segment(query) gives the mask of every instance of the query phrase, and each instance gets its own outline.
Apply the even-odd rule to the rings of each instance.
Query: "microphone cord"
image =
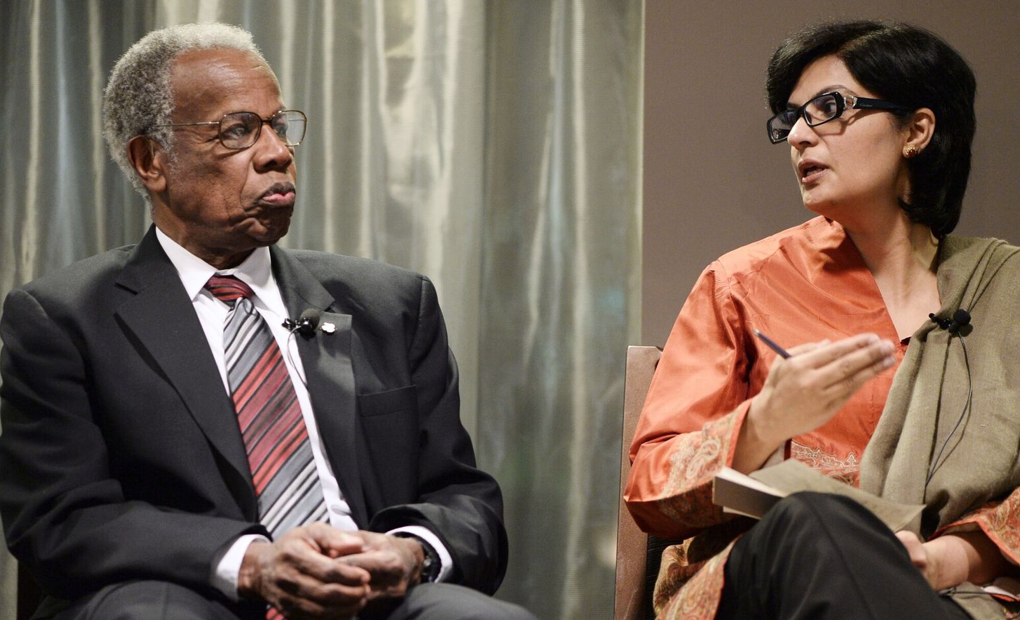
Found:
[[[295,363],[291,351],[291,344],[295,336],[296,329],[290,329],[285,345],[286,351],[286,355],[292,369],[307,390],[308,388],[306,379],[302,370]]]
[[[313,336],[321,320],[321,311],[313,307],[303,311],[297,320],[286,318],[283,322],[283,327],[288,330],[289,334],[286,343],[286,355],[291,367],[299,379],[306,389],[308,388],[306,378],[304,375],[303,368],[299,369],[291,352],[291,345],[296,333],[300,333],[306,338]]]
[[[965,338],[961,334],[957,333],[963,349],[968,381],[968,395],[960,415],[948,437],[946,439],[934,460],[932,462],[925,484],[926,489],[940,464],[940,460],[950,441],[955,433],[959,428],[965,417],[968,410],[972,403],[973,390],[972,379],[969,363],[969,359],[965,342]]]

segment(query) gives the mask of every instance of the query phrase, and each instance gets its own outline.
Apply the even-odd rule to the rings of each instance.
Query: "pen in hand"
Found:
[[[766,335],[755,329],[754,334],[766,344],[770,348],[776,352],[780,356],[785,359],[792,357],[788,352]]]

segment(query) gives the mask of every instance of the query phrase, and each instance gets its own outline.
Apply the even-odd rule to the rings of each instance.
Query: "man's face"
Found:
[[[231,150],[220,144],[217,125],[175,127],[174,159],[165,166],[166,189],[153,197],[153,218],[163,231],[189,251],[217,267],[237,265],[256,247],[273,245],[288,231],[295,199],[296,169],[293,150],[268,126],[264,125],[255,144],[246,150]],[[175,100],[174,123],[219,121],[226,113],[248,111],[267,119],[284,107],[277,82],[269,68],[244,51],[215,49],[189,52],[177,58],[172,71],[172,87]]]

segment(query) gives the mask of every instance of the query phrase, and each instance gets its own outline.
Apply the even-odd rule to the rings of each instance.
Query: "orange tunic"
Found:
[[[706,268],[679,314],[650,387],[630,453],[633,465],[624,498],[641,529],[666,539],[687,539],[728,519],[711,501],[711,482],[716,472],[732,463],[735,444],[751,398],[760,391],[776,354],[752,335],[755,328],[787,348],[824,339],[833,341],[866,331],[898,343],[897,334],[874,278],[854,245],[840,225],[820,216],[803,224],[727,254]],[[787,455],[856,486],[861,456],[880,418],[895,373],[908,345],[901,342],[896,351],[897,365],[866,384],[826,425],[789,441]],[[713,619],[719,602],[728,548],[705,562],[688,562],[686,544],[669,548],[664,554],[655,597],[656,611],[660,618]]]

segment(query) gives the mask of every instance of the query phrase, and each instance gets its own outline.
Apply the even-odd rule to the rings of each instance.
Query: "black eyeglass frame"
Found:
[[[303,128],[301,136],[296,142],[288,142],[285,136],[281,135],[274,129],[274,133],[283,140],[288,147],[296,147],[302,142],[307,130],[307,117],[302,111],[286,109],[277,112],[268,118],[264,118],[253,112],[245,111],[230,112],[226,114],[218,121],[210,121],[183,123],[157,124],[151,128],[170,127],[203,126],[217,126],[217,138],[226,149],[239,151],[250,148],[256,144],[261,136],[262,127],[267,124],[272,128],[273,121],[281,116],[288,114],[299,114],[303,122]],[[259,119],[259,123],[254,133],[250,144],[240,147],[234,147],[227,145],[223,138],[223,127],[222,123],[230,117],[234,117],[241,114],[247,114]]]
[[[794,119],[801,116],[810,127],[815,127],[839,118],[848,109],[874,109],[895,112],[906,112],[911,110],[912,108],[884,100],[847,95],[834,91],[821,94],[813,98],[798,108],[791,110],[785,110],[770,117],[766,122],[767,135],[771,143],[776,144],[786,141],[791,130],[796,121],[790,124],[790,127],[782,137],[777,139],[773,138],[772,123],[782,115],[792,113]],[[833,97],[836,104],[836,111],[834,115],[828,118],[814,122],[806,112],[807,108],[815,102],[826,97]]]

